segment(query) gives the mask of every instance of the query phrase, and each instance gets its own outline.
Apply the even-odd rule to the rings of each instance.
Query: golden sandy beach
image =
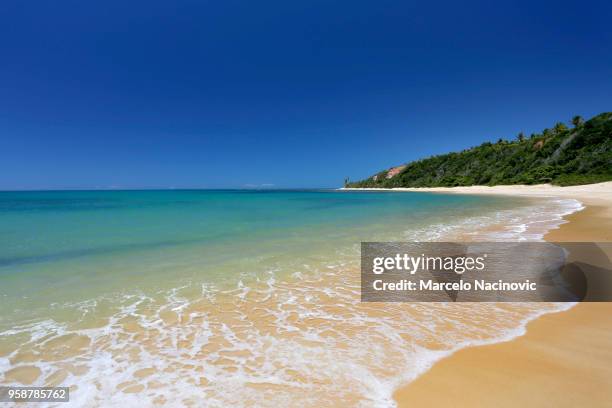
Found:
[[[526,334],[509,342],[463,349],[437,363],[425,374],[396,392],[394,396],[400,407],[418,406],[489,407],[543,406],[547,407],[610,406],[612,397],[612,303],[582,303],[568,311],[546,315],[528,324]],[[581,201],[587,208],[567,217],[567,223],[546,235],[545,239],[551,241],[612,241],[612,182],[573,187],[531,186],[470,187],[451,189],[416,189],[423,190],[472,194],[497,194],[568,197]]]

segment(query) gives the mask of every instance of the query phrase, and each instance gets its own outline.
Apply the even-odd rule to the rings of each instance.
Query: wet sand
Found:
[[[528,324],[526,334],[509,342],[463,349],[437,363],[426,373],[395,393],[394,397],[400,407],[418,406],[487,407],[545,406],[556,407],[595,406],[599,407],[610,406],[612,397],[612,303],[582,303],[565,312],[546,315]],[[545,236],[547,241],[586,241],[603,242],[612,241],[612,182],[597,185],[563,189],[553,187],[540,190],[532,187],[524,187],[525,194],[520,193],[520,186],[512,194],[536,196],[546,195],[576,198],[586,205],[585,209],[566,218],[568,222]],[[513,192],[503,188],[503,192],[493,194],[508,194]]]

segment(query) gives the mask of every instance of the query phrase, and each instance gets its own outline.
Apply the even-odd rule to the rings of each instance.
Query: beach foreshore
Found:
[[[574,198],[586,204],[597,205],[606,205],[610,206],[612,203],[612,181],[602,183],[564,187],[549,185],[551,184],[529,185],[510,185],[488,186],[444,187],[390,188],[341,188],[338,190],[349,191],[386,191],[409,192],[421,192],[484,195],[502,195],[513,196]]]
[[[564,312],[545,315],[527,324],[526,334],[508,342],[463,349],[440,361],[423,375],[395,392],[394,397],[399,407],[418,406],[488,407],[543,406],[567,407],[574,406],[609,406],[612,394],[612,303],[582,303]],[[567,187],[541,186],[520,186],[394,189],[394,191],[421,191],[464,194],[488,194],[539,197],[559,197],[576,199],[584,205],[584,209],[566,217],[566,223],[546,235],[545,239],[552,242],[575,241],[612,242],[612,182],[591,185]]]

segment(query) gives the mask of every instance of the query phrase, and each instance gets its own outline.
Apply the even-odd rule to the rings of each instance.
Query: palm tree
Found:
[[[517,138],[519,142],[523,142],[525,140],[525,136],[523,132],[520,132],[517,137]]]
[[[584,119],[579,115],[577,115],[573,117],[571,121],[574,126],[574,127],[578,127],[582,125],[584,123]]]
[[[567,126],[563,123],[561,122],[559,122],[555,125],[554,130],[556,134],[563,132],[567,130]]]

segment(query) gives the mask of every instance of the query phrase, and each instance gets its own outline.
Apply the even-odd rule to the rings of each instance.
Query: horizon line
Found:
[[[182,187],[178,188],[162,187],[143,187],[141,188],[52,188],[30,189],[0,189],[0,193],[9,192],[58,192],[81,191],[270,191],[293,190],[331,190],[341,188],[339,187],[221,187],[217,188],[199,187]]]

